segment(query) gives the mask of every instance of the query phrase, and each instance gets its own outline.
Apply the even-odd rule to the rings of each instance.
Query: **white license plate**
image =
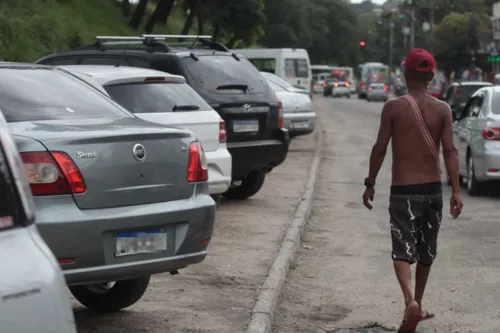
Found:
[[[235,133],[248,132],[258,132],[259,130],[259,124],[258,120],[236,120],[234,121],[233,122],[233,130]]]
[[[309,126],[309,121],[302,121],[298,122],[292,122],[292,127],[296,129],[301,129],[310,127]]]
[[[148,230],[126,232],[121,232],[115,233],[116,243],[116,249],[115,256],[119,257],[124,256],[138,254],[153,253],[167,250],[167,234],[165,229],[150,229]]]

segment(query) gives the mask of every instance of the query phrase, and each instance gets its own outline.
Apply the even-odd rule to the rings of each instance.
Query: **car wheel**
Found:
[[[150,280],[150,276],[140,278],[120,281],[113,283],[107,283],[88,285],[70,286],[69,288],[74,297],[84,306],[92,310],[102,312],[114,312],[128,307],[136,303],[143,295],[147,289]]]
[[[467,190],[469,195],[472,196],[479,196],[482,191],[482,185],[476,178],[474,169],[474,165],[472,157],[469,157],[467,172]]]
[[[265,179],[265,171],[254,171],[249,174],[245,179],[244,178],[238,186],[230,187],[228,191],[223,194],[226,197],[233,199],[246,199],[256,194],[260,190],[264,183]]]

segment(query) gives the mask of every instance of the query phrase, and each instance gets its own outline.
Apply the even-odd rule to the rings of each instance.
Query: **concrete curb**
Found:
[[[311,212],[313,195],[319,171],[323,139],[321,129],[316,123],[317,142],[313,160],[310,167],[309,176],[307,184],[300,203],[296,211],[293,219],[280,246],[279,251],[271,267],[258,295],[256,303],[253,309],[249,325],[247,326],[246,333],[270,333],[272,328],[273,319],[278,305],[279,297],[282,291],[289,269],[290,262],[294,260],[298,247],[301,242],[302,232]]]

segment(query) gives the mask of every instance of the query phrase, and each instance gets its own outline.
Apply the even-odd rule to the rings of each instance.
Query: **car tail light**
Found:
[[[321,85],[325,88],[327,85],[328,84],[324,83]]]
[[[458,86],[455,91],[456,97],[460,96],[460,89]]]
[[[284,127],[283,114],[283,104],[281,100],[279,98],[278,100],[278,128],[281,129]]]
[[[487,140],[500,141],[500,128],[487,128],[482,130],[482,135],[485,140]]]
[[[48,195],[77,194],[86,192],[86,185],[80,171],[72,159],[64,152],[27,152],[21,154],[24,167],[30,186],[33,195],[37,196]]]
[[[227,133],[226,129],[225,122],[224,120],[220,119],[219,126],[219,143],[225,143],[227,140]]]
[[[366,87],[366,86],[363,82],[361,85],[362,90],[363,89],[367,88]]]
[[[165,81],[165,77],[149,77],[144,79],[145,82],[161,82]]]
[[[367,90],[369,91],[372,91],[373,89],[371,87]]]
[[[208,180],[208,166],[206,157],[202,146],[200,142],[196,141],[190,143],[189,150],[189,154],[187,176],[187,182],[204,182]]]
[[[346,83],[346,87],[350,87],[350,83]]]
[[[312,89],[313,88],[314,91],[317,87],[316,85],[313,85]]]
[[[384,91],[387,92],[389,89],[389,85],[385,85],[384,87]]]

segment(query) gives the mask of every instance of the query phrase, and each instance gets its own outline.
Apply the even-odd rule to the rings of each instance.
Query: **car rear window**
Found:
[[[484,85],[474,84],[476,85],[461,85],[456,88],[456,95],[458,100],[463,101],[467,101],[475,92],[481,88],[488,86],[491,86],[486,84]]]
[[[106,90],[115,101],[133,113],[145,113],[168,112],[175,111],[176,105],[180,111],[211,110],[211,108],[204,99],[200,96],[188,85],[184,83],[145,83],[140,83],[122,84],[105,86]]]
[[[117,118],[132,116],[109,99],[84,82],[73,76],[51,68],[17,67],[13,68],[0,68],[0,109],[3,113],[7,122],[36,121],[81,118],[100,118],[104,117]]]
[[[493,114],[498,115],[500,115],[500,91],[495,91],[492,98],[491,110]]]
[[[267,85],[265,80],[254,65],[245,58],[239,56],[239,61],[230,55],[198,55],[196,60],[190,57],[184,58],[184,63],[190,76],[194,80],[194,85],[215,94],[251,94],[266,92]]]

